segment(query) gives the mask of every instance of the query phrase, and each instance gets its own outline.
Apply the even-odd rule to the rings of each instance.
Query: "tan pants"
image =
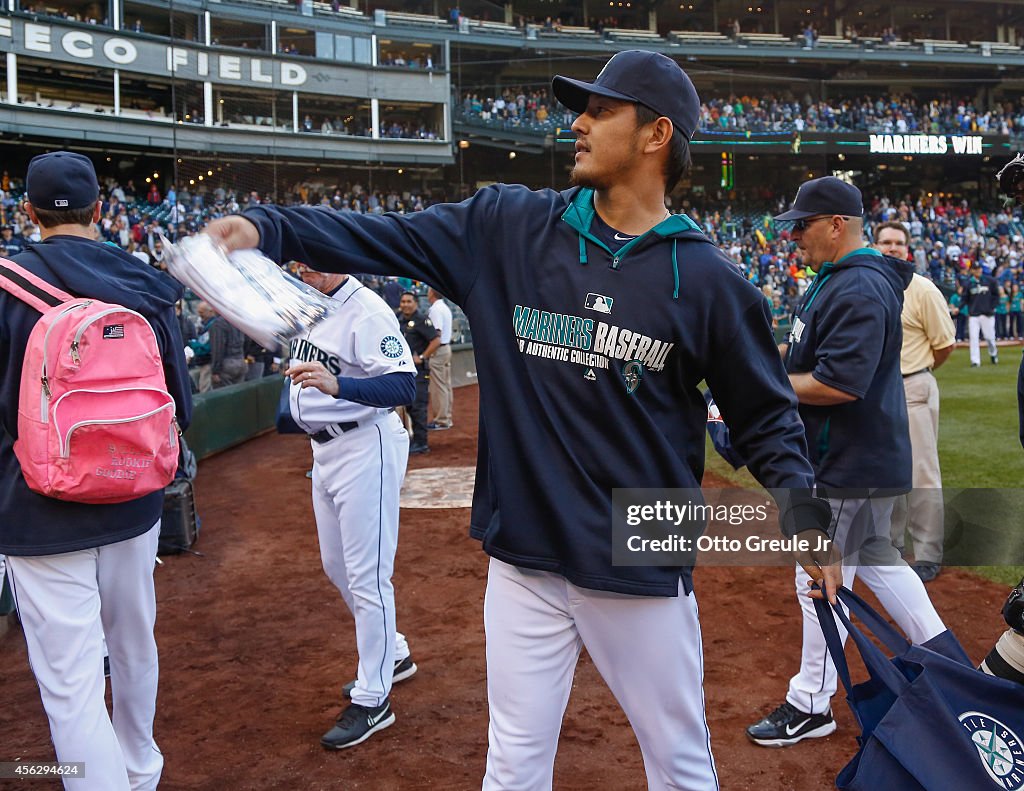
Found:
[[[452,426],[452,407],[451,360],[452,354],[450,345],[444,345],[439,347],[433,356],[429,360],[430,377],[429,394],[429,422],[448,427]]]
[[[932,372],[923,372],[903,378],[908,414],[913,465],[912,491],[909,495],[899,498],[893,520],[894,541],[899,547],[904,545],[904,529],[908,530],[913,543],[913,552],[915,562],[941,563],[943,554],[944,514],[941,486],[941,475],[938,452],[939,394],[937,382]]]

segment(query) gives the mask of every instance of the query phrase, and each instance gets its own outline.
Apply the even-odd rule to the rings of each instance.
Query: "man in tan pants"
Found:
[[[904,502],[899,501],[893,521],[894,540],[899,547],[903,545],[905,529],[909,530],[914,546],[914,569],[925,583],[935,578],[941,568],[944,532],[944,521],[938,448],[939,394],[937,383],[932,371],[944,363],[953,351],[955,340],[954,328],[945,300],[940,291],[929,279],[916,274],[904,294],[902,321],[904,335],[901,356],[901,369],[907,404],[913,462],[913,489]],[[907,261],[909,252],[909,232],[900,222],[887,222],[875,227],[875,247],[884,254]]]
[[[427,292],[430,305],[428,316],[440,335],[440,347],[428,358],[430,374],[429,397],[429,415],[428,430],[445,430],[452,427],[452,407],[451,360],[452,354],[450,344],[452,332],[452,313],[441,294],[431,287]]]

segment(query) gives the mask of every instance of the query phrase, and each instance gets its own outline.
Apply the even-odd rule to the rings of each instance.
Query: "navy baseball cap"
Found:
[[[30,161],[26,176],[26,189],[29,202],[36,208],[47,210],[65,210],[85,208],[95,204],[99,195],[98,181],[93,164],[89,158],[77,153],[66,151],[59,151],[36,156]]]
[[[790,210],[773,218],[777,221],[793,221],[814,216],[831,215],[840,215],[852,217],[861,217],[863,213],[863,200],[861,191],[855,186],[835,177],[829,176],[805,182],[799,188]]]
[[[617,53],[610,59],[592,83],[555,75],[552,81],[552,89],[557,99],[571,111],[581,114],[586,111],[590,95],[594,94],[620,100],[643,104],[658,114],[671,120],[675,128],[691,139],[697,127],[700,105],[699,97],[690,79],[674,60],[660,53],[637,50],[628,50]]]

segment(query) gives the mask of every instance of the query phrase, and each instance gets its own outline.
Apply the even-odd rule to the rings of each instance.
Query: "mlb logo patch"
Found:
[[[592,293],[588,293],[585,302],[585,308],[591,310],[598,312],[609,314],[611,313],[614,299],[600,294]]]
[[[124,324],[116,324],[114,325],[107,325],[103,326],[102,339],[122,339],[125,337]]]
[[[69,203],[69,199],[55,199],[54,202],[55,208],[64,208],[68,207]]]

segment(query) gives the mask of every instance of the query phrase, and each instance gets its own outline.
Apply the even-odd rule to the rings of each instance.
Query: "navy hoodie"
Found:
[[[41,314],[0,289],[0,496],[0,553],[12,555],[42,555],[57,554],[111,544],[138,536],[153,526],[162,514],[163,494],[161,490],[128,503],[96,505],[68,502],[41,496],[28,489],[12,447],[17,435],[19,392],[23,357],[31,331]],[[182,287],[169,277],[118,248],[77,237],[60,235],[32,245],[11,260],[72,296],[86,296],[121,305],[143,314],[153,327],[163,360],[168,390],[176,402],[177,420],[183,430],[191,417],[191,392],[179,326],[173,306],[182,295]]]
[[[697,384],[706,379],[752,472],[769,488],[809,488],[813,480],[795,400],[773,338],[766,302],[686,216],[674,215],[613,253],[591,230],[595,215],[591,189],[531,191],[522,186],[494,185],[459,204],[440,204],[414,214],[359,215],[309,207],[255,207],[245,213],[260,229],[261,249],[276,260],[296,259],[322,270],[404,275],[429,283],[461,305],[472,325],[480,388],[480,432],[471,532],[491,556],[514,565],[558,573],[578,586],[630,594],[676,596],[681,575],[686,592],[691,589],[689,568],[612,566],[611,503],[613,487],[698,488],[703,475],[707,407]]]
[[[856,397],[852,402],[826,406],[800,405],[817,482],[827,488],[855,490],[881,489],[893,494],[909,491],[913,479],[908,419],[900,366],[902,339],[901,315],[904,293],[913,276],[913,265],[862,247],[834,263],[824,263],[793,315],[786,366],[789,373],[811,373],[816,380]],[[866,496],[861,492],[847,492],[847,496]]]

